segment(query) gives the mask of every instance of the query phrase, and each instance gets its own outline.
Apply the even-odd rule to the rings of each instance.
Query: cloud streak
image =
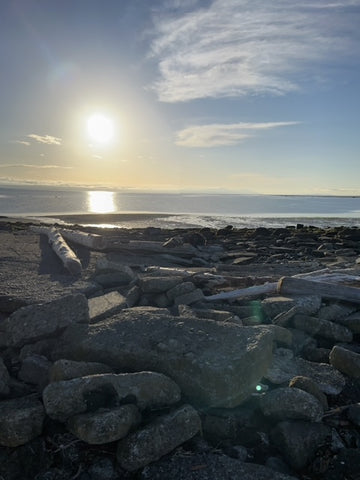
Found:
[[[46,165],[26,164],[0,164],[0,168],[23,168],[42,169],[71,169],[74,168],[69,166],[51,165]]]
[[[27,137],[37,142],[42,144],[53,145],[61,145],[63,139],[49,135],[48,135],[28,134]]]
[[[152,45],[152,55],[157,59],[160,75],[158,80],[153,86],[160,100],[166,102],[178,102],[210,97],[242,96],[252,94],[272,94],[279,95],[299,90],[308,82],[319,76],[326,77],[327,65],[333,65],[348,61],[356,55],[360,46],[360,40],[357,26],[360,21],[360,0],[324,1],[304,0],[300,2],[291,2],[287,0],[214,0],[208,8],[197,9],[182,15],[164,17],[156,22],[156,36]]]
[[[238,144],[247,139],[254,136],[256,132],[287,126],[297,125],[300,122],[276,122],[254,123],[247,123],[241,122],[233,124],[219,124],[197,125],[188,127],[178,132],[175,143],[180,146],[187,147],[197,147],[206,148],[222,146],[229,146]]]

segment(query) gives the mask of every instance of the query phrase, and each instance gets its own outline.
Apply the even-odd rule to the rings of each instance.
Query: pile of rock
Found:
[[[356,478],[360,461],[360,302],[337,299],[331,287],[332,299],[314,289],[313,294],[286,294],[281,289],[279,294],[249,299],[209,302],[208,295],[217,292],[224,281],[217,272],[156,267],[131,268],[113,254],[100,257],[93,279],[98,287],[89,299],[81,294],[68,295],[50,302],[19,307],[20,302],[8,302],[0,327],[0,475],[9,480],[17,478],[56,479],[77,478],[88,480],[125,478],[158,479],[264,479],[316,478],[323,479]],[[221,234],[226,238],[234,234],[229,228]],[[35,460],[27,461],[30,451],[35,452]]]

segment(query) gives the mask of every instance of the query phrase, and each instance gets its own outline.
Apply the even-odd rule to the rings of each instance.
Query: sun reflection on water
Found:
[[[94,213],[114,213],[116,210],[114,198],[114,192],[102,191],[87,191],[88,198],[87,199],[89,212]]]

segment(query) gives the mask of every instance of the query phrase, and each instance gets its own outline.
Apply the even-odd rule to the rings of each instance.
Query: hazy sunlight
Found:
[[[92,141],[99,143],[107,143],[114,138],[114,125],[113,121],[109,118],[101,114],[94,114],[90,116],[87,122],[87,130],[88,134]]]
[[[113,213],[116,211],[114,199],[114,192],[100,191],[88,191],[88,208],[91,213]]]

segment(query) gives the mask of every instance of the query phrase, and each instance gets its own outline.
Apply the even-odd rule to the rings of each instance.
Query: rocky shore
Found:
[[[90,247],[66,240],[81,264],[81,272],[75,275],[68,272],[49,244],[47,237],[27,222],[0,221],[0,478],[7,480],[105,480],[128,479],[221,480],[360,479],[360,229],[354,228],[319,229],[304,225],[278,229],[213,229],[166,230],[157,228],[105,230],[75,225],[68,229],[97,236]],[[76,239],[64,230],[62,236]]]

